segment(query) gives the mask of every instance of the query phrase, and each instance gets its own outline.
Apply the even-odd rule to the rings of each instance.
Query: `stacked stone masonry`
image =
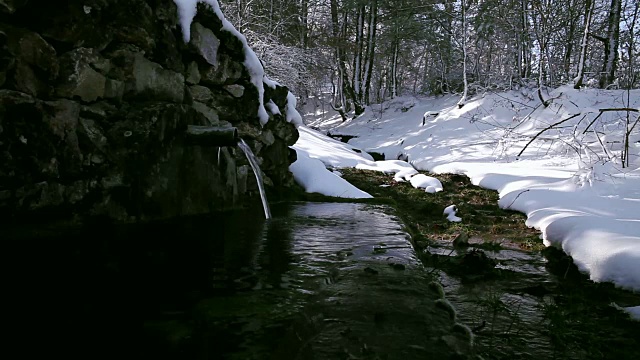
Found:
[[[286,121],[287,87],[265,88],[264,102],[273,101],[284,114],[270,116],[270,121],[262,128],[257,117],[259,103],[258,91],[252,83],[245,65],[242,43],[230,33],[222,29],[222,22],[202,3],[191,27],[191,42],[184,44],[178,23],[177,10],[172,0],[0,0],[0,212],[7,218],[36,215],[82,219],[95,216],[104,216],[117,221],[138,221],[204,213],[239,206],[246,197],[257,196],[257,187],[241,151],[235,147],[193,146],[185,144],[184,133],[188,125],[236,126],[260,159],[267,186],[271,188],[284,188],[294,185],[288,169],[296,154],[289,149],[299,135],[294,126]]]

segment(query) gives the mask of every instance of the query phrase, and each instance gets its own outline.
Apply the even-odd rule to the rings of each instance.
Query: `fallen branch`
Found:
[[[536,134],[524,147],[519,153],[516,157],[520,157],[523,153],[533,141],[537,139],[540,135],[556,126],[568,121],[580,115],[581,115],[581,113],[577,113],[577,114],[572,115],[569,117],[553,124],[545,128]]]

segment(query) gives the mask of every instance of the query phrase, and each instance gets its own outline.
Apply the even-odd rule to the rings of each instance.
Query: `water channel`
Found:
[[[469,274],[460,274],[430,262],[423,266],[399,220],[390,208],[378,205],[339,203],[292,203],[273,206],[271,219],[265,220],[261,208],[133,226],[93,225],[85,229],[60,229],[16,226],[3,228],[0,233],[10,247],[8,262],[16,271],[20,305],[28,308],[16,331],[27,336],[32,346],[25,348],[25,356],[46,349],[46,353],[111,358],[135,356],[159,359],[465,359],[480,353],[485,358],[552,359],[625,358],[639,342],[608,317],[596,335],[603,347],[591,343],[580,348],[580,338],[568,351],[559,352],[549,328],[548,311],[540,304],[557,299],[558,288],[567,285],[548,271],[544,257],[510,248],[487,253],[507,276],[469,281]],[[429,256],[445,260],[474,250],[453,249],[447,244],[434,244]],[[448,301],[443,300],[433,279],[443,283]],[[610,351],[599,356],[594,349]],[[585,313],[597,308],[578,308]],[[469,326],[477,334],[469,336]],[[457,312],[447,306],[451,301]]]

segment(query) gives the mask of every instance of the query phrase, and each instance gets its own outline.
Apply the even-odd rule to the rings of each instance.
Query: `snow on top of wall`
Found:
[[[254,52],[248,45],[246,38],[225,18],[220,8],[217,0],[173,0],[178,8],[178,14],[184,41],[189,43],[190,39],[190,26],[197,12],[197,3],[200,2],[210,5],[216,15],[223,23],[223,29],[230,32],[240,40],[243,46],[245,57],[244,63],[251,77],[251,81],[257,89],[259,93],[259,104],[258,115],[261,125],[265,125],[268,121],[269,116],[264,106],[264,86],[265,74],[264,69],[257,56]]]
[[[268,86],[273,89],[275,89],[277,85],[281,85],[276,81],[272,80],[267,76],[265,75],[264,79],[264,83]]]
[[[277,105],[271,100],[265,104],[266,107],[272,114],[277,115],[281,115],[281,113]]]
[[[288,92],[287,99],[287,108],[286,121],[290,122],[296,126],[296,127],[303,124],[302,118],[296,109],[297,100],[295,96],[290,92]]]

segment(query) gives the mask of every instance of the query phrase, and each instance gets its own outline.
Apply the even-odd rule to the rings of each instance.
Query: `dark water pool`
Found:
[[[566,263],[558,263],[556,271],[542,255],[511,249],[484,252],[498,264],[488,278],[462,269],[460,264],[450,260],[473,250],[454,249],[448,244],[434,244],[426,258],[438,261],[426,268],[420,263],[400,222],[388,207],[362,204],[302,203],[276,205],[272,210],[273,219],[266,221],[261,208],[143,225],[119,226],[97,223],[82,229],[4,223],[0,228],[6,277],[4,314],[6,331],[24,358],[49,357],[79,358],[226,359],[463,359],[480,352],[486,359],[640,359],[639,323],[627,321],[624,315],[610,306],[611,301],[633,306],[637,296],[573,278]],[[454,319],[444,307],[431,282],[435,279],[443,282],[448,301],[458,309]],[[475,329],[474,346],[461,326],[456,321]]]
[[[434,359],[462,358],[471,351],[467,335],[454,330],[450,314],[434,305],[440,295],[429,286],[432,276],[419,262],[401,225],[386,207],[359,204],[305,203],[273,207],[273,219],[265,222],[260,209],[136,226],[94,225],[84,229],[68,229],[16,226],[5,226],[0,234],[10,250],[5,253],[15,285],[11,298],[21,309],[14,332],[29,345],[22,350],[26,357],[40,353],[65,357],[118,358],[139,357],[161,359]]]

